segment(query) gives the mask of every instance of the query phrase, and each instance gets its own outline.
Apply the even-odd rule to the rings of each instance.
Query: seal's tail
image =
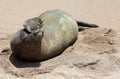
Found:
[[[86,22],[77,21],[77,23],[79,27],[79,31],[84,30],[88,28],[98,28],[99,26],[95,24],[86,23]]]

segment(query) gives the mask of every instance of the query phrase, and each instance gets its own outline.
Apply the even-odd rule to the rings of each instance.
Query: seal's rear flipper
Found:
[[[99,26],[95,24],[86,23],[86,22],[77,21],[77,23],[79,27],[79,31],[84,30],[87,28],[98,28]]]

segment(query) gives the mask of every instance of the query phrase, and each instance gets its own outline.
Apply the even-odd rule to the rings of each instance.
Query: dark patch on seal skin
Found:
[[[44,35],[44,34],[40,29],[40,35],[39,32],[35,30],[35,32],[30,32],[32,33],[28,34],[22,29],[23,30],[18,31],[16,34],[15,38],[13,38],[13,42],[11,42],[11,46],[12,52],[13,52],[15,57],[19,59],[24,61],[25,59],[21,57],[24,55],[28,54],[27,51],[28,53],[29,51],[29,55],[27,56],[35,56],[33,55],[39,52],[33,52],[35,51],[39,51],[37,50],[41,51],[40,50],[39,46],[41,46],[39,42],[40,42],[40,39],[41,41]],[[37,61],[37,57],[36,60],[32,60],[31,58],[31,61],[35,61],[33,62]],[[27,58],[29,59],[32,57]],[[26,50],[27,52],[25,53]],[[14,46],[15,45],[17,46]]]

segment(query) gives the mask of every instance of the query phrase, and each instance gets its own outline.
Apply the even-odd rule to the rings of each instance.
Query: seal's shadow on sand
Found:
[[[18,68],[22,68],[35,67],[40,67],[41,63],[40,65],[40,62],[30,62],[21,60],[17,58],[16,58],[14,54],[11,54],[9,58],[10,61],[14,66]]]

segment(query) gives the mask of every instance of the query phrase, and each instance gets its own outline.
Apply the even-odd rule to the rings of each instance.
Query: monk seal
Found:
[[[10,44],[11,48],[12,51],[15,56],[23,60],[30,61],[42,61],[48,59],[49,59],[56,56],[60,54],[68,47],[73,44],[76,40],[78,35],[78,30],[81,29],[77,26],[84,26],[97,27],[97,25],[94,25],[78,21],[75,20],[72,16],[65,12],[58,10],[50,10],[43,13],[39,16],[31,19],[28,19],[23,26],[24,26],[24,28],[20,30],[16,33],[12,39]]]

